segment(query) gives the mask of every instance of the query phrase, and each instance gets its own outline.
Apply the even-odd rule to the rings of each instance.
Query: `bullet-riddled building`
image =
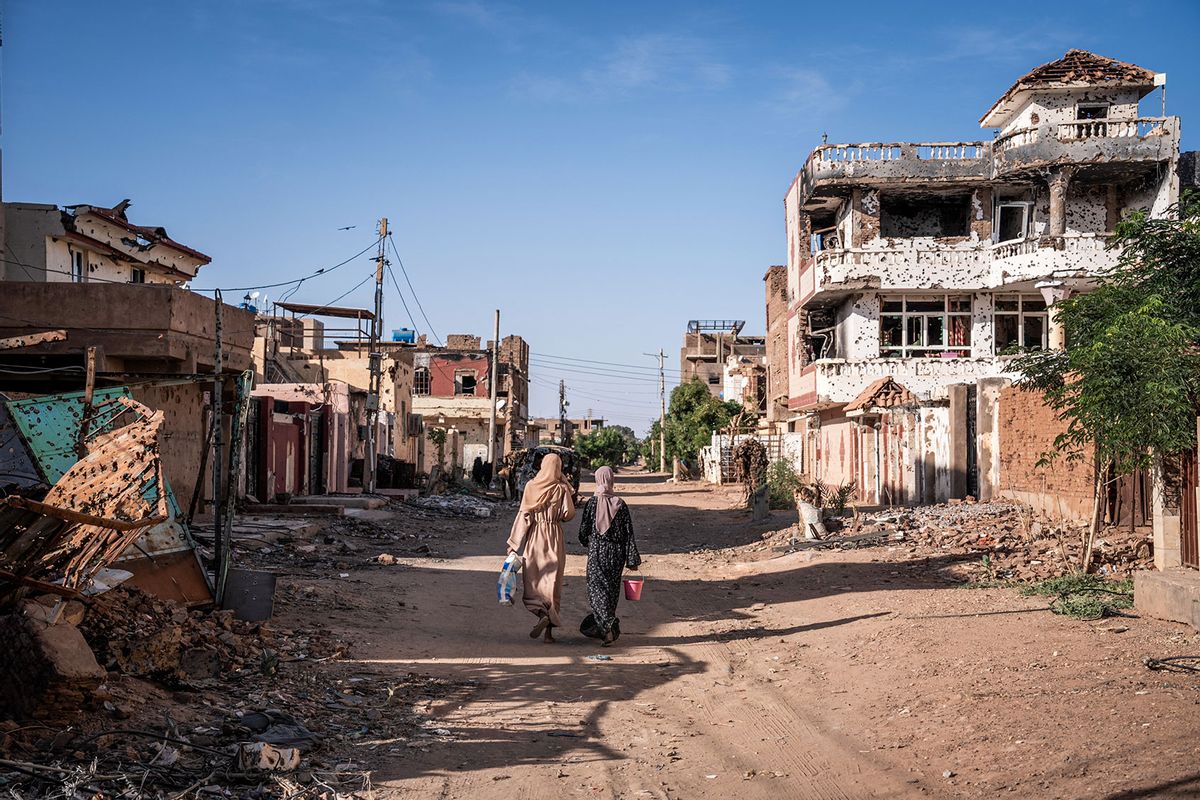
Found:
[[[912,503],[977,493],[995,469],[974,447],[977,380],[1002,376],[1013,352],[1063,346],[1062,333],[1054,321],[1053,304],[1074,292],[1088,291],[1098,273],[1114,264],[1119,254],[1106,245],[1121,216],[1139,209],[1162,216],[1178,197],[1179,118],[1142,115],[1138,103],[1166,79],[1150,70],[1080,50],[1073,50],[1021,77],[984,112],[979,124],[993,135],[980,141],[880,142],[822,144],[812,151],[786,193],[787,265],[788,428],[803,433],[802,471],[832,483],[855,481],[863,503]]]

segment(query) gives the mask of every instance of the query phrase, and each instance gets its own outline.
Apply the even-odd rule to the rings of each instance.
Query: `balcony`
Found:
[[[1040,168],[1050,164],[1080,164],[1145,162],[1152,163],[1167,160],[1178,150],[1179,134],[1179,117],[1157,117],[1122,120],[1081,120],[1016,130],[996,139],[992,146],[993,169],[996,176]]]
[[[897,290],[937,290],[960,291],[977,290],[986,286],[991,270],[990,245],[972,242],[943,243],[935,239],[918,239],[884,249],[830,249],[815,254],[809,269],[811,276],[802,276],[801,287],[806,290],[801,297],[802,305],[816,300],[822,305],[838,302],[853,292],[878,289]]]
[[[996,244],[991,249],[992,266],[989,285],[996,288],[1049,278],[1084,278],[1094,276],[1115,267],[1120,251],[1107,248],[1108,235],[1098,233],[1075,233],[1057,237],[1046,236]]]
[[[803,369],[798,382],[799,409],[852,402],[868,385],[880,378],[891,376],[919,399],[924,401],[945,399],[947,386],[958,383],[972,383],[981,378],[1002,376],[1006,361],[998,357],[983,358],[883,358],[858,360],[824,359],[813,362]]]
[[[987,179],[991,177],[991,150],[987,142],[943,142],[939,143],[884,143],[826,144],[813,149],[797,177],[800,188],[800,203],[804,203],[821,187],[833,184],[871,183],[880,181],[955,182]]]

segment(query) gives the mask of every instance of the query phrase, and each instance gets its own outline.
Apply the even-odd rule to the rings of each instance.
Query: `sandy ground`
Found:
[[[1148,656],[1200,654],[1200,640],[1190,628],[1139,618],[1082,623],[1047,612],[1044,601],[1004,589],[967,589],[948,584],[938,573],[939,559],[914,558],[903,546],[843,552],[751,552],[742,548],[792,521],[782,514],[757,526],[732,506],[735,494],[633,473],[617,480],[633,511],[647,579],[642,601],[620,606],[623,636],[615,647],[602,649],[573,629],[561,629],[557,645],[528,639],[534,618],[519,607],[499,607],[494,589],[511,515],[431,526],[432,557],[402,559],[397,566],[357,570],[321,581],[320,604],[285,603],[280,624],[320,612],[328,624],[354,641],[355,668],[386,675],[428,674],[455,681],[461,688],[419,709],[430,737],[363,744],[380,798],[800,798],[829,799],[935,797],[1135,798],[1200,796],[1200,675],[1150,672],[1141,661]],[[564,616],[576,623],[586,614],[583,553],[571,522]]]

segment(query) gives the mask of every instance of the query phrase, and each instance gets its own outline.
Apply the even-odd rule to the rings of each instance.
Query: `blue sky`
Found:
[[[1077,46],[1168,73],[1168,113],[1184,116],[1184,147],[1199,146],[1188,125],[1200,91],[1194,48],[1200,5],[1192,2],[956,6],[943,3],[535,3],[231,0],[184,3],[8,0],[3,21],[3,196],[10,201],[111,204],[129,196],[135,223],[164,225],[174,237],[213,256],[197,286],[236,286],[285,280],[343,260],[372,242],[375,218],[389,216],[400,254],[436,333],[489,334],[493,309],[502,308],[502,332],[522,334],[535,352],[532,412],[555,414],[557,380],[566,379],[573,416],[587,411],[644,429],[658,407],[650,353],[664,347],[675,370],[683,328],[689,318],[740,318],[752,334],[764,329],[762,276],[767,266],[785,261],[782,194],[823,132],[833,141],[977,139],[979,115],[1021,74]],[[327,303],[365,278],[372,266],[365,257],[300,288],[293,300]],[[563,357],[645,366],[613,369],[638,378],[563,371]],[[410,323],[391,287],[385,300],[389,328]],[[340,303],[370,305],[366,285]],[[1143,103],[1144,114],[1158,114],[1156,94]]]

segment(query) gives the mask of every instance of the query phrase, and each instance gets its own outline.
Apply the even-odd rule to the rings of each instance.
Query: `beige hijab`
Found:
[[[596,534],[602,536],[608,532],[616,515],[624,504],[624,501],[617,497],[614,491],[614,472],[610,467],[605,466],[598,469],[595,474],[595,480],[596,488],[595,492],[596,506],[594,528]]]
[[[524,512],[531,512],[545,507],[554,501],[553,494],[555,487],[561,486],[569,492],[571,491],[564,478],[561,457],[552,453],[544,456],[537,474],[525,487],[519,509]]]

